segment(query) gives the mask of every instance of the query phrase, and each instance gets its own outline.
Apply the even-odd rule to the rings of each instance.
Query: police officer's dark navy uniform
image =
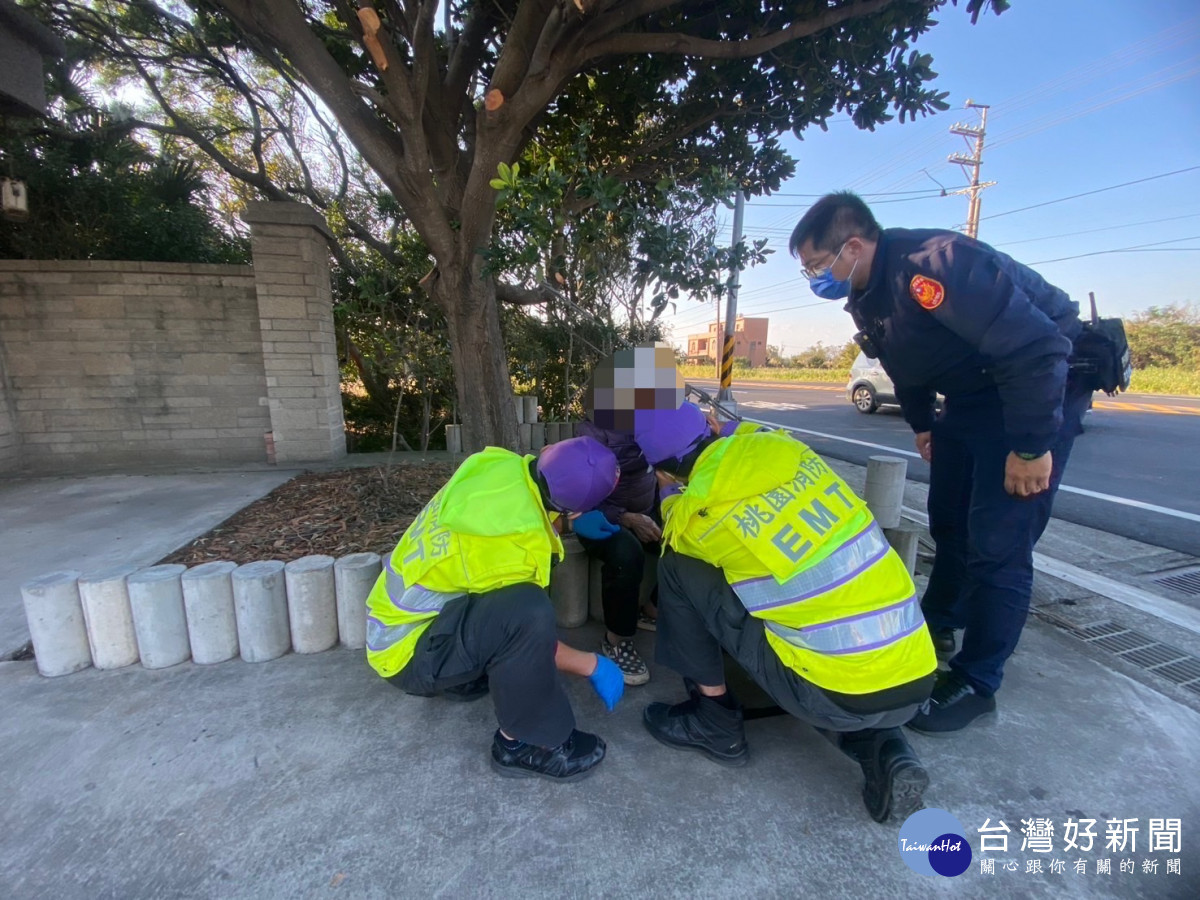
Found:
[[[955,731],[993,709],[1005,662],[1015,649],[1028,612],[1032,583],[1032,550],[1049,520],[1052,502],[1092,392],[1069,377],[1068,360],[1081,329],[1077,304],[1031,269],[977,240],[946,230],[879,229],[866,206],[854,195],[834,194],[821,199],[801,220],[792,236],[791,251],[802,259],[815,293],[829,298],[849,296],[846,307],[860,330],[858,340],[892,377],[905,419],[918,435],[918,447],[932,455],[928,512],[937,555],[921,608],[940,652],[954,653],[954,629],[964,628],[962,646],[934,690],[930,709],[909,725],[928,734]],[[935,391],[945,397],[942,414],[935,417]]]

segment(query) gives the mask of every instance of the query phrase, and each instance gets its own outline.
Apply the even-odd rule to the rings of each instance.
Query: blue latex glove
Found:
[[[620,669],[612,660],[601,654],[597,654],[598,663],[594,672],[588,677],[593,688],[605,704],[608,710],[612,711],[623,695],[625,686],[624,677]]]
[[[572,529],[578,535],[587,539],[596,541],[609,539],[620,530],[620,526],[612,523],[597,509],[583,514],[572,521]]]

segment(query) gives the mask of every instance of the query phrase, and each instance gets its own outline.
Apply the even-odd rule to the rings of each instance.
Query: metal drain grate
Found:
[[[1104,649],[1115,656],[1200,695],[1200,659],[1172,646],[1159,642],[1140,632],[1109,621],[1083,626],[1072,626],[1068,629],[1088,643]]]
[[[1200,596],[1200,570],[1193,569],[1186,571],[1178,571],[1162,575],[1153,579],[1154,583],[1177,591],[1195,596]]]
[[[1187,655],[1170,646],[1161,644],[1152,644],[1146,647],[1119,654],[1124,658],[1146,669],[1151,669],[1188,659]]]

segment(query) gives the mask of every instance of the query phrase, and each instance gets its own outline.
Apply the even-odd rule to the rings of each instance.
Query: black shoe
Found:
[[[604,758],[606,751],[606,745],[603,739],[594,734],[573,730],[568,739],[556,748],[544,748],[524,743],[512,750],[506,747],[498,730],[495,734],[491,751],[491,766],[499,774],[506,777],[542,777],[561,783],[577,781],[587,777]]]
[[[471,702],[486,696],[489,692],[489,686],[488,675],[485,673],[473,681],[447,688],[440,692],[443,697],[449,700],[461,702]]]
[[[953,670],[945,673],[939,672],[933,689],[928,712],[918,714],[906,726],[924,735],[941,736],[961,730],[982,716],[996,712],[996,702],[994,697],[983,697],[959,674]]]
[[[841,735],[839,748],[860,764],[864,775],[863,800],[869,814],[876,822],[883,823],[890,818],[901,821],[924,807],[922,796],[929,783],[928,774],[905,738],[901,728],[871,729]]]
[[[671,747],[702,752],[717,763],[732,767],[739,767],[748,763],[748,750],[745,738],[742,707],[735,699],[731,709],[715,699],[703,696],[692,682],[685,680],[690,696],[688,700],[678,704],[652,703],[645,708],[643,718],[645,728],[660,742]]]
[[[956,649],[955,628],[929,628],[930,634],[936,657],[943,660],[948,659],[955,655]]]

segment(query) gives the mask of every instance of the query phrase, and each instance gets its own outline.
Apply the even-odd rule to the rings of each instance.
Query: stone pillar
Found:
[[[333,239],[324,220],[311,208],[301,203],[257,201],[248,203],[242,218],[250,225],[253,261],[273,443],[277,463],[339,459],[346,454],[330,282],[328,240]]]
[[[241,565],[231,573],[238,636],[241,658],[247,662],[262,662],[277,658],[288,652],[291,642],[284,570],[284,563],[277,560],[264,560]]]
[[[900,521],[906,477],[907,461],[903,458],[888,456],[871,456],[868,460],[866,484],[863,498],[879,525],[885,529],[898,527]]]
[[[549,587],[549,593],[555,611],[556,623],[561,628],[574,628],[582,626],[587,620],[589,608],[589,560],[577,539],[569,536],[563,540],[565,559],[552,570]]]
[[[341,642],[346,647],[360,649],[365,646],[366,618],[366,600],[381,571],[381,555],[371,552],[349,554],[337,560],[334,567],[338,624],[338,629]]]
[[[191,655],[181,578],[187,567],[176,564],[164,564],[143,569],[129,575],[126,581],[140,657],[143,666],[148,669],[166,668],[186,661]]]
[[[320,652],[330,649],[338,640],[339,634],[335,595],[334,558],[327,555],[310,555],[285,564],[285,580],[292,646],[297,653],[303,654]]]
[[[44,676],[51,677],[69,674],[92,665],[83,609],[78,588],[79,572],[69,570],[51,573],[22,584],[21,591],[38,670]]]
[[[138,662],[139,651],[126,579],[139,570],[134,566],[123,566],[81,577],[78,583],[93,664],[98,669],[120,668]]]
[[[189,569],[181,578],[188,629],[194,663],[205,665],[217,663],[231,659],[239,654],[238,636],[231,573],[238,567],[233,561],[212,561]]]

